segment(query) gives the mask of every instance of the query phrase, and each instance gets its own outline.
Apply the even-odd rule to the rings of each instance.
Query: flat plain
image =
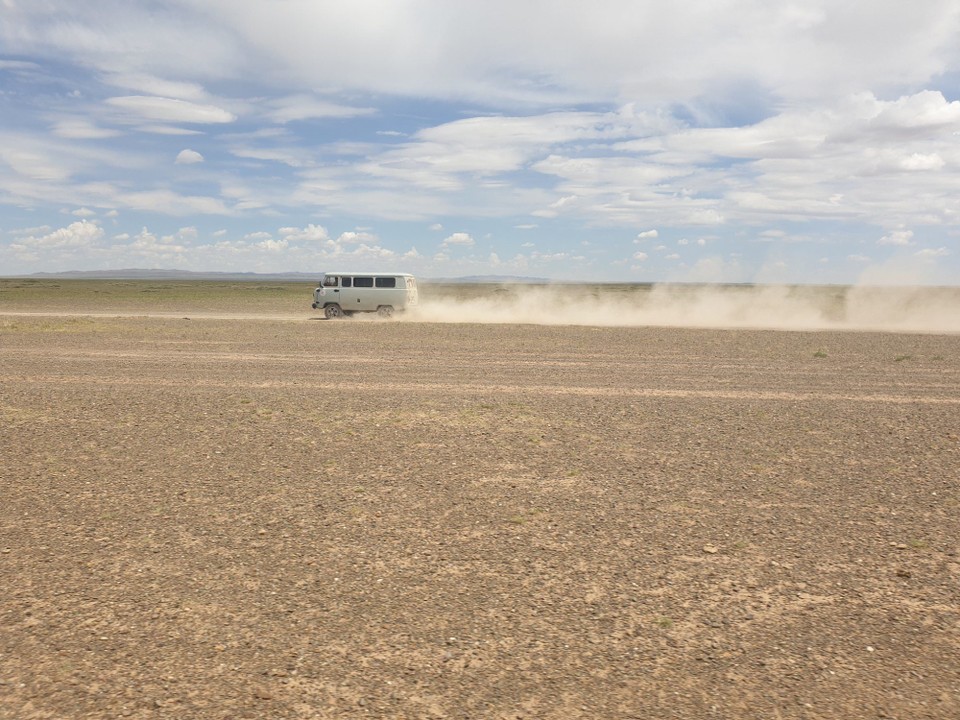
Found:
[[[18,718],[957,718],[960,704],[960,334],[321,320],[309,307],[309,287],[98,283],[85,285],[0,281],[0,550],[0,718]]]

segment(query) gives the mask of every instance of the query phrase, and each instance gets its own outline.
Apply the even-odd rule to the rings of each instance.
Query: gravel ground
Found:
[[[0,316],[0,718],[35,718],[957,718],[960,711],[960,335],[608,328],[250,319]]]

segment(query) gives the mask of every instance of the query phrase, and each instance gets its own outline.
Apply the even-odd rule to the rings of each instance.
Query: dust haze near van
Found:
[[[435,284],[423,288],[420,305],[405,314],[405,321],[453,323],[506,323],[626,327],[645,326],[713,328],[749,328],[795,330],[861,330],[936,333],[960,333],[960,287],[891,287],[700,285],[662,284],[658,285],[512,284]]]

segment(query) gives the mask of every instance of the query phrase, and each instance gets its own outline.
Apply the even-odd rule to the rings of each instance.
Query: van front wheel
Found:
[[[325,307],[324,310],[325,317],[328,319],[335,319],[343,317],[343,312],[340,306],[336,304],[332,304]]]
[[[391,318],[394,313],[394,307],[386,305],[378,307],[377,311],[378,315],[382,318]]]

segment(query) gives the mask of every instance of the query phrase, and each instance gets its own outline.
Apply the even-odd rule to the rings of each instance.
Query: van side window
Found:
[[[396,277],[377,277],[375,280],[376,287],[381,288],[396,288]]]
[[[342,280],[342,287],[347,288],[351,287],[352,283],[352,278],[350,277],[343,277]]]
[[[354,283],[354,287],[359,287],[372,288],[374,285],[374,281],[373,277],[353,277]]]

